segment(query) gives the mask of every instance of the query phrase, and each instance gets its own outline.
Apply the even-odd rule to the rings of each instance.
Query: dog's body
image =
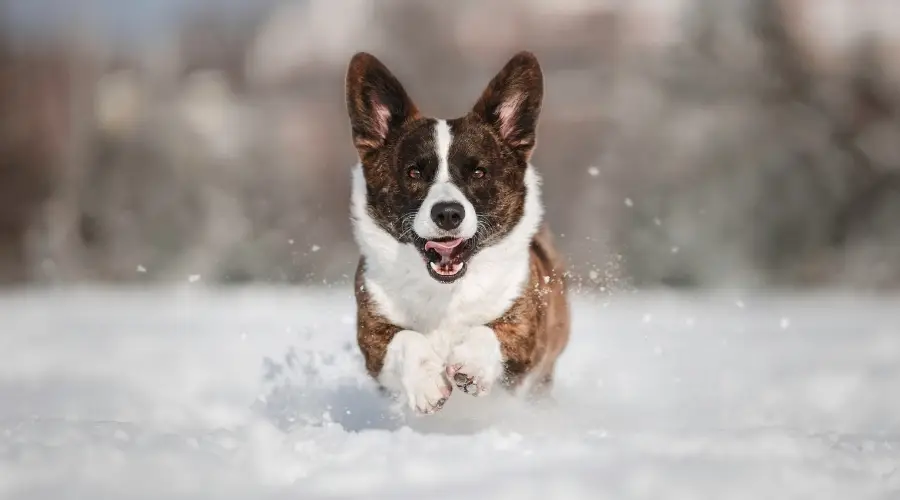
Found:
[[[347,75],[347,102],[355,144],[362,162],[354,168],[351,208],[355,236],[362,255],[357,272],[358,342],[370,374],[387,390],[404,395],[410,407],[426,414],[440,409],[455,384],[464,391],[478,395],[488,392],[495,382],[531,394],[550,387],[555,362],[569,339],[569,316],[564,269],[543,219],[539,176],[528,161],[535,143],[535,131],[542,95],[542,76],[536,59],[530,53],[520,53],[495,77],[469,115],[450,121],[422,117],[395,77],[373,56],[361,53],[353,57]]]

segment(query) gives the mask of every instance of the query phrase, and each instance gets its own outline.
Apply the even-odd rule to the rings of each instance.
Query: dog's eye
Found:
[[[414,179],[419,179],[421,176],[421,170],[414,166],[413,167],[409,167],[407,170],[407,174],[409,178]]]
[[[486,169],[485,169],[481,167],[477,167],[473,172],[473,178],[478,179],[485,177],[487,173]]]

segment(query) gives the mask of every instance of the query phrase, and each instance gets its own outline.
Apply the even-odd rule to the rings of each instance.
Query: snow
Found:
[[[497,395],[482,401],[456,392],[440,415],[407,419],[382,398],[364,373],[354,342],[352,287],[215,290],[196,285],[174,289],[81,289],[0,293],[0,499],[242,499],[309,498],[684,499],[843,499],[898,498],[900,491],[900,332],[895,297],[820,295],[623,293],[609,297],[576,297],[573,339],[559,366],[555,406],[529,409]]]

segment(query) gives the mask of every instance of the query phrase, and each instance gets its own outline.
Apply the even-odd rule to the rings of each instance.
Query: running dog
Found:
[[[556,361],[568,342],[570,318],[564,265],[542,216],[541,177],[530,163],[543,96],[543,76],[537,58],[529,52],[519,52],[495,75],[469,113],[456,119],[438,119],[422,115],[397,78],[372,54],[358,53],[352,57],[346,76],[346,101],[353,141],[360,160],[352,172],[351,212],[354,236],[361,253],[355,280],[358,340],[368,373],[387,391],[404,398],[410,409],[426,415],[440,410],[455,387],[474,396],[486,395],[496,384],[516,394],[541,395],[550,388]]]

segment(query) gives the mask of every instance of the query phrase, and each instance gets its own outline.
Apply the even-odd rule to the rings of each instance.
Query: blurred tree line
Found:
[[[326,284],[349,281],[357,256],[348,221],[349,171],[355,159],[344,109],[343,78],[348,57],[358,50],[374,52],[399,76],[424,112],[445,117],[464,113],[496,70],[517,49],[533,50],[544,64],[546,93],[534,162],[544,175],[548,217],[569,259],[577,287],[592,290],[638,286],[844,286],[886,288],[900,283],[900,116],[900,4],[833,0],[826,9],[812,0],[703,0],[608,2],[522,0],[515,9],[500,1],[418,2],[411,0],[359,1],[311,0],[299,2],[259,2],[238,12],[208,7],[188,9],[167,29],[138,44],[117,44],[89,19],[40,33],[22,29],[0,12],[0,283],[179,281],[198,276],[208,283],[272,282]]]

